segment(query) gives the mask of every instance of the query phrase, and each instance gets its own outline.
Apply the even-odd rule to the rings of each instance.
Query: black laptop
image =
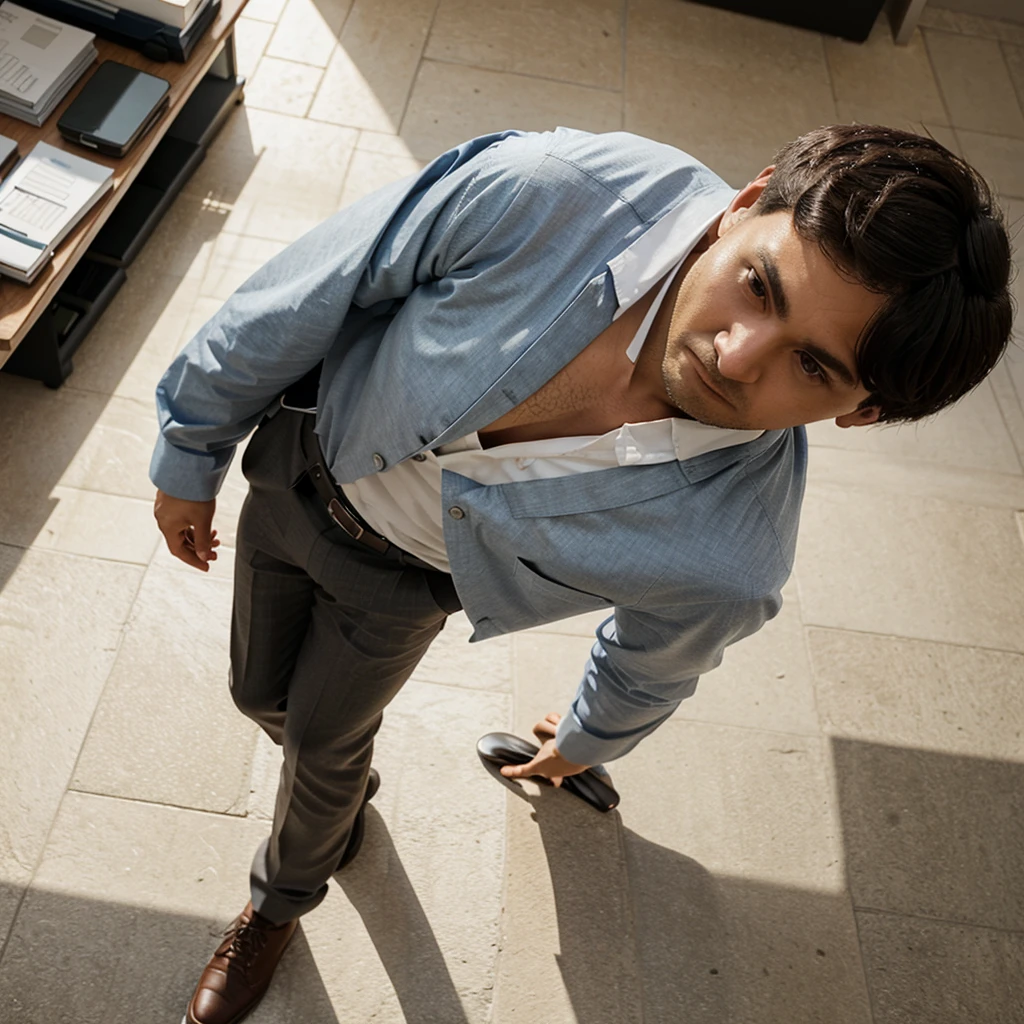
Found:
[[[105,61],[98,68],[58,121],[59,134],[70,141],[109,156],[122,157],[151,128],[168,107],[170,85],[166,80],[115,61]]]

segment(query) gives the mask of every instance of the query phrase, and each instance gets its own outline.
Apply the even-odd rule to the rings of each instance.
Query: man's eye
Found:
[[[766,296],[767,292],[763,283],[755,271],[752,267],[748,272],[747,277],[747,282],[752,292],[758,299],[763,300]]]
[[[807,353],[801,352],[799,356],[801,368],[805,374],[827,384],[828,379],[824,372],[817,362],[811,357]]]

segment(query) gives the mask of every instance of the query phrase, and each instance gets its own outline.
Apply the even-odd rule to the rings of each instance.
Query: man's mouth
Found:
[[[731,406],[734,404],[722,393],[720,386],[716,386],[708,370],[700,358],[691,348],[687,348],[687,352],[691,360],[695,372],[705,387],[709,390],[721,401]]]

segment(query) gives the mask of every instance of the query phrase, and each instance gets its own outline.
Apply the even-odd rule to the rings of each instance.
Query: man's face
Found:
[[[662,381],[671,403],[698,421],[725,428],[778,429],[835,417],[839,426],[860,425],[875,421],[878,410],[856,408],[869,395],[856,375],[855,346],[865,326],[886,299],[841,276],[815,243],[806,241],[795,232],[789,211],[756,216],[743,204],[754,184],[743,191],[721,220],[717,238],[695,262],[680,285],[672,311],[662,369]]]

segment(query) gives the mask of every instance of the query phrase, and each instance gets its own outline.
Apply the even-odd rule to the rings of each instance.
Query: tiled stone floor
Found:
[[[817,425],[797,570],[781,617],[732,651],[675,719],[615,767],[622,812],[603,818],[556,792],[516,799],[483,774],[472,747],[482,731],[528,725],[572,694],[593,621],[573,621],[467,648],[465,623],[455,619],[389,714],[377,751],[384,784],[370,814],[366,851],[304,925],[253,1024],[519,1024],[1011,1024],[1024,1016],[1024,359],[1016,347],[991,379],[956,409],[920,427],[858,431]],[[76,358],[75,373],[61,391],[0,375],[0,1023],[175,1024],[217,933],[245,901],[247,859],[266,829],[277,769],[274,750],[230,708],[225,685],[233,526],[244,488],[233,472],[217,512],[227,549],[207,578],[182,567],[157,546],[146,465],[156,432],[151,389],[176,349],[250,271],[313,223],[469,135],[510,126],[636,130],[689,149],[740,185],[790,136],[823,122],[852,118],[921,126],[974,161],[995,183],[1013,222],[1024,216],[1024,28],[935,9],[906,49],[893,48],[882,23],[863,47],[674,0],[251,0],[237,31],[248,96],[129,274],[129,281]]]

